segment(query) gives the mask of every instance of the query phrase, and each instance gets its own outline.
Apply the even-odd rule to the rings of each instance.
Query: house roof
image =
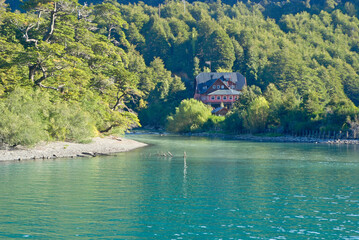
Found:
[[[208,94],[209,95],[239,95],[240,93],[241,92],[231,89],[227,89],[223,90],[217,90]]]
[[[222,111],[226,112],[224,113],[226,114],[229,110],[227,108],[223,107],[219,107],[217,108],[213,110],[212,109],[212,114],[216,114]]]
[[[198,89],[200,94],[201,94],[205,93],[210,86],[212,86],[215,81],[217,81],[217,79],[211,79],[211,80],[204,82],[200,84],[198,84]],[[206,87],[206,88],[203,87],[207,86]]]
[[[221,80],[227,81],[229,80],[236,84],[235,90],[236,89],[241,91],[246,84],[246,80],[245,78],[242,74],[235,72],[231,72],[217,73],[211,72],[209,73],[200,73],[196,78],[196,83],[198,87],[199,90],[202,90],[204,85],[212,85],[216,80],[221,78]]]

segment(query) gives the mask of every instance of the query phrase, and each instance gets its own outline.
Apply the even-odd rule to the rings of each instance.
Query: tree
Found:
[[[228,69],[232,69],[235,58],[234,52],[234,48],[232,42],[226,32],[222,30],[216,30],[211,34],[210,34],[208,38],[203,45],[203,52],[204,54],[203,59],[206,61],[211,61],[212,65],[211,67],[215,70],[221,68]]]
[[[200,130],[203,125],[208,119],[211,115],[211,108],[201,102],[194,99],[184,99],[181,103],[177,109],[176,107],[176,111],[174,115],[168,117],[167,130],[171,132],[192,132]]]
[[[350,2],[346,2],[344,6],[345,10],[346,13],[350,16],[355,16],[357,14],[357,10],[355,6],[355,5]]]
[[[238,98],[238,99],[235,103],[235,108],[241,110],[241,111],[246,109],[251,103],[253,101],[262,94],[262,92],[260,88],[257,86],[254,85],[250,86],[245,86],[242,91]]]
[[[49,15],[47,18],[48,22],[47,32],[43,35],[43,41],[49,42],[54,34],[56,26],[56,21],[59,17],[63,17],[74,12],[78,3],[78,0],[29,0],[24,3],[24,8],[30,12],[34,12],[37,13],[39,21],[40,21],[43,14]],[[26,30],[26,33],[35,26],[29,24]]]
[[[147,63],[151,62],[156,56],[166,61],[170,54],[169,54],[171,47],[170,39],[172,38],[169,26],[167,21],[160,18],[156,16],[150,18],[150,20],[146,27],[147,29],[144,35],[147,40],[145,45],[142,50]]]
[[[272,127],[279,127],[281,123],[280,122],[280,110],[283,104],[283,93],[279,91],[273,83],[272,83],[270,84],[269,84],[265,91],[264,95],[269,104],[268,124]]]
[[[269,113],[269,105],[267,101],[263,96],[259,96],[252,101],[247,110],[247,112],[246,116],[244,120],[244,126],[248,129],[253,133],[261,132],[262,131],[266,129],[267,121]]]
[[[117,43],[121,43],[125,46],[128,46],[128,43],[122,30],[122,28],[126,26],[128,24],[127,23],[122,17],[118,7],[116,7],[116,3],[114,2],[106,2],[108,3],[104,3],[96,5],[95,4],[94,10],[92,13],[94,17],[94,21],[101,29],[104,28],[104,29],[107,33],[107,39],[111,41],[115,41],[111,38],[113,37],[112,33],[114,32],[121,38],[114,42]]]
[[[195,57],[193,63],[194,61],[193,72],[193,78],[195,78],[201,71],[199,64],[200,63],[199,58]]]

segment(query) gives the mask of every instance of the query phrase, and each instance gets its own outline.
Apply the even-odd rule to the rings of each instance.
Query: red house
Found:
[[[220,107],[222,103],[227,108],[231,108],[234,102],[238,99],[238,95],[240,95],[243,88],[246,84],[246,78],[239,73],[200,73],[196,78],[196,82],[195,93],[194,98],[206,104],[210,105],[215,108]]]

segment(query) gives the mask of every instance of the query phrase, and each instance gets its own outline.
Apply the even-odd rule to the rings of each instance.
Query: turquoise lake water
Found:
[[[151,146],[115,156],[77,159],[63,159],[0,163],[0,239],[359,239],[359,146],[346,146],[284,143],[263,143],[209,139],[205,138],[150,135],[131,135],[130,138],[152,144]],[[162,157],[160,153],[170,151],[174,158]],[[187,156],[185,161],[183,156],[185,151]]]

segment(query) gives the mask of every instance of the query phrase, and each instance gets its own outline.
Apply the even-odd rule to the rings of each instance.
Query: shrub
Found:
[[[176,111],[174,115],[168,117],[167,121],[167,130],[171,132],[193,132],[201,130],[204,124],[208,119],[211,115],[211,108],[203,103],[194,99],[184,99],[176,109]]]
[[[0,101],[0,110],[1,114],[0,121],[0,139],[5,143],[11,145],[33,145],[42,140],[47,140],[49,136],[45,128],[44,121],[42,114],[42,109],[39,103],[43,103],[41,93],[30,90],[20,89],[16,89],[11,93],[10,93],[6,99]],[[46,95],[42,97],[46,100]]]
[[[93,121],[89,113],[82,110],[77,104],[73,103],[63,103],[57,102],[49,109],[49,113],[47,125],[47,130],[49,134],[54,140],[82,142],[89,142],[95,134],[96,130],[93,124]]]
[[[49,98],[48,94],[39,90],[37,91],[30,89],[17,88],[12,92],[7,95],[5,99],[0,99],[0,110],[1,114],[0,121],[0,140],[5,143],[11,145],[33,145],[41,141],[56,140],[64,140],[80,142],[87,142],[94,136],[95,128],[92,118],[88,112],[83,110],[77,103],[57,102],[53,103]]]
[[[247,110],[247,115],[244,121],[244,126],[252,132],[254,133],[263,131],[266,127],[269,111],[269,105],[267,101],[264,97],[260,96],[253,100],[249,106]]]
[[[216,130],[223,129],[224,126],[225,116],[221,116],[211,115],[208,119],[204,124],[203,126],[203,130],[207,131],[212,130]]]

